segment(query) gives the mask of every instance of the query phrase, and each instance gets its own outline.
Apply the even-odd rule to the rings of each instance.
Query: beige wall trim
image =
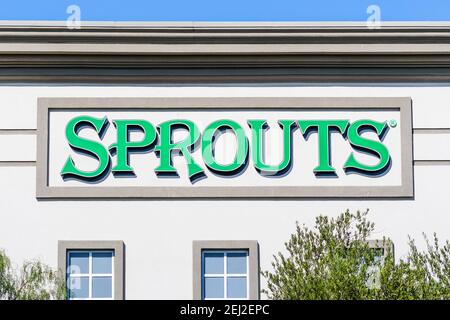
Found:
[[[227,240],[223,241],[217,240],[210,240],[206,241],[193,241],[193,300],[202,300],[202,250],[249,250],[249,300],[258,300],[260,297],[260,277],[259,254],[259,246],[257,241],[249,240],[236,241],[234,240]]]
[[[125,289],[124,285],[125,281],[125,269],[124,242],[120,240],[106,241],[96,241],[58,241],[58,269],[64,276],[65,281],[67,281],[67,277],[66,273],[67,267],[67,251],[72,250],[114,250],[114,300],[121,300],[125,299]]]
[[[413,131],[414,134],[450,134],[450,128],[414,128]]]
[[[246,198],[250,199],[273,198],[390,198],[398,197],[409,198],[414,196],[413,180],[412,127],[412,121],[411,98],[357,98],[353,97],[301,98],[284,97],[272,98],[219,98],[38,98],[38,119],[36,189],[36,197],[40,199],[65,198],[108,198],[115,199],[126,198],[130,199],[149,198],[159,199],[164,198],[217,198],[221,199],[234,198]],[[321,186],[301,187],[229,187],[141,187],[137,186],[129,187],[53,187],[48,185],[48,120],[50,110],[79,109],[79,110],[120,109],[124,108],[145,109],[191,109],[205,110],[218,108],[223,109],[254,109],[258,110],[285,109],[299,109],[306,108],[338,110],[366,109],[381,110],[399,110],[401,115],[402,157],[402,177],[400,186],[361,187],[357,186],[341,187],[325,187]]]
[[[34,135],[36,134],[36,130],[34,129],[0,129],[0,135]]]
[[[0,161],[0,167],[31,167],[36,166],[36,161]]]
[[[207,57],[198,57],[197,60],[204,59],[205,62],[190,64],[185,61],[162,62],[160,67],[149,67],[137,57],[130,56],[125,59],[130,62],[114,61],[109,64],[108,59],[90,59],[84,56],[79,60],[75,57],[72,68],[70,62],[58,64],[54,62],[63,56],[54,56],[47,66],[43,63],[34,67],[24,67],[36,63],[20,56],[12,62],[12,66],[2,66],[2,57],[0,52],[0,85],[88,85],[180,85],[184,86],[195,85],[209,86],[230,84],[235,85],[253,85],[257,84],[278,85],[300,85],[317,86],[336,83],[353,85],[357,84],[414,83],[450,83],[450,55],[447,62],[439,63],[440,57],[428,57],[425,61],[406,64],[398,68],[392,67],[397,63],[388,57],[386,62],[389,66],[382,64],[383,58],[376,55],[371,57],[370,66],[362,67],[351,57],[344,56],[340,57],[325,57],[321,63],[319,58],[307,67],[308,61],[298,62],[302,67],[298,67],[295,62],[283,68],[278,65],[284,60],[273,56],[265,64],[260,57],[248,58],[254,62],[242,62],[239,56],[226,55],[222,61],[218,61],[209,66]],[[438,68],[423,66],[437,62]],[[400,56],[401,64],[406,61]],[[326,67],[333,64],[338,67]]]
[[[414,166],[450,166],[450,160],[415,160],[414,162]]]
[[[251,42],[264,39],[264,35],[254,40],[248,38],[236,42],[228,41],[221,43],[221,37],[215,35],[210,39],[202,44],[201,39],[193,38],[192,44],[167,44],[167,39],[161,39],[159,43],[120,43],[120,38],[112,37],[109,42],[103,43],[105,39],[92,39],[99,40],[95,43],[53,43],[49,40],[40,42],[26,41],[19,43],[0,43],[0,51],[6,54],[37,54],[41,53],[52,54],[95,54],[99,55],[118,54],[149,54],[153,55],[162,54],[211,54],[215,55],[228,54],[330,54],[386,54],[390,55],[449,54],[450,44],[444,43],[398,43],[390,39],[387,43],[380,40],[368,44],[361,42],[365,36],[358,39],[352,39],[354,43],[336,43],[336,39],[321,43],[315,43],[314,38],[319,34],[315,34],[308,40],[312,43],[305,43],[305,39],[299,40],[290,38],[282,39],[274,37],[268,38],[265,42],[253,43]],[[346,39],[345,35],[342,35]]]
[[[4,42],[8,41],[13,43],[36,42],[49,42],[56,39],[60,42],[81,43],[89,41],[120,43],[182,43],[198,43],[207,42],[212,44],[223,43],[304,43],[308,41],[312,43],[334,43],[345,42],[378,43],[382,42],[393,43],[437,43],[442,42],[450,36],[450,26],[449,22],[433,23],[396,23],[382,22],[380,29],[368,29],[366,23],[348,22],[341,23],[337,22],[312,23],[286,22],[165,22],[133,22],[129,23],[117,22],[96,22],[82,21],[81,29],[73,30],[67,28],[65,21],[55,22],[36,21],[26,22],[19,22],[3,21],[0,25],[0,39]]]

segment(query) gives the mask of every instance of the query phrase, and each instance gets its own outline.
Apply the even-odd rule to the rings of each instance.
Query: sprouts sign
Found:
[[[411,103],[409,98],[132,98],[40,98],[38,105],[38,143],[37,198],[80,198],[95,197],[118,198],[157,198],[176,197],[212,198],[261,197],[265,198],[286,197],[302,198],[327,197],[413,197],[412,168],[412,152]]]

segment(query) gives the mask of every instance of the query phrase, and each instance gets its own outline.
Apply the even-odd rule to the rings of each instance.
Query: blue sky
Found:
[[[0,20],[66,20],[68,16],[66,10],[69,5],[75,4],[81,8],[81,19],[87,21],[232,21],[366,21],[368,15],[366,11],[368,6],[374,4],[381,8],[381,21],[450,21],[450,0],[0,0]]]

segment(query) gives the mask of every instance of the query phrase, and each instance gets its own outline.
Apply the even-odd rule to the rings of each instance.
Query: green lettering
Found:
[[[371,120],[359,120],[351,124],[348,130],[348,139],[353,148],[358,150],[365,151],[376,156],[379,160],[376,165],[365,165],[356,160],[354,153],[352,152],[344,165],[344,170],[355,170],[374,174],[383,170],[390,164],[390,158],[389,151],[385,145],[378,141],[367,139],[361,136],[361,131],[364,129],[369,129],[375,131],[380,139],[388,125],[387,122],[379,122]]]
[[[200,133],[196,125],[192,121],[186,120],[172,120],[159,124],[160,136],[160,143],[155,147],[155,151],[159,153],[160,161],[160,165],[154,170],[158,174],[176,174],[177,172],[172,163],[172,152],[176,151],[183,155],[187,162],[188,174],[190,178],[198,174],[203,172],[203,170],[193,159],[190,153],[194,148],[194,146],[200,138]],[[187,138],[178,142],[172,142],[172,131],[179,127],[186,128],[189,134]]]
[[[110,158],[107,150],[101,143],[84,138],[78,136],[78,132],[85,126],[95,129],[97,134],[101,137],[101,133],[105,128],[108,123],[107,117],[101,118],[96,118],[88,116],[79,116],[69,121],[66,128],[66,137],[71,148],[79,152],[79,153],[91,155],[98,159],[99,164],[96,170],[92,171],[83,171],[77,168],[71,156],[69,156],[60,174],[61,174],[63,178],[68,177],[74,177],[91,180],[98,178],[105,173],[110,163]]]
[[[116,151],[117,157],[117,164],[112,168],[113,173],[133,173],[133,169],[129,165],[129,156],[130,152],[135,151],[144,150],[150,146],[155,140],[157,136],[156,130],[150,122],[143,120],[130,120],[114,120],[113,123],[117,130],[117,141],[109,147],[110,152]],[[138,129],[144,133],[144,138],[140,141],[130,141],[130,132],[134,129]]]
[[[301,120],[298,122],[301,131],[304,136],[310,129],[317,129],[319,149],[319,164],[314,170],[314,174],[335,174],[335,169],[331,166],[330,145],[330,129],[338,129],[341,134],[344,134],[349,123],[349,120]]]
[[[292,156],[291,149],[291,133],[292,129],[295,124],[295,120],[281,120],[277,122],[283,130],[283,160],[277,165],[267,165],[264,160],[264,132],[267,125],[266,120],[248,120],[248,124],[252,130],[252,158],[255,168],[261,172],[270,175],[274,175],[286,169],[290,165]]]
[[[248,140],[242,127],[237,122],[230,120],[219,120],[210,124],[205,130],[202,139],[202,152],[204,161],[207,167],[213,171],[224,174],[228,173],[232,173],[238,170],[245,165],[248,157]],[[218,130],[225,129],[227,128],[232,130],[237,140],[237,146],[236,155],[232,163],[224,165],[216,162],[213,149],[215,135]]]

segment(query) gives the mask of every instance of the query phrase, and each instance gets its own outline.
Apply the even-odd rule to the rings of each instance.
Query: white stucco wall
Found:
[[[347,208],[353,210],[370,208],[371,218],[378,225],[373,238],[391,237],[395,244],[397,257],[404,255],[407,249],[407,235],[420,239],[422,232],[437,232],[441,239],[450,239],[450,211],[448,182],[450,178],[450,162],[450,86],[418,85],[397,85],[388,86],[304,86],[274,87],[270,86],[208,87],[166,87],[20,86],[0,86],[0,102],[2,109],[0,122],[0,244],[17,264],[25,259],[39,258],[56,268],[57,262],[57,240],[124,240],[126,247],[126,299],[192,299],[192,240],[259,240],[261,269],[269,269],[272,255],[283,248],[283,244],[295,228],[295,221],[311,225],[318,214],[336,215]],[[203,200],[187,201],[160,200],[156,201],[37,201],[35,197],[35,132],[9,131],[36,128],[36,97],[76,97],[244,97],[255,96],[330,97],[335,96],[350,97],[413,97],[413,125],[415,129],[437,129],[432,131],[417,131],[414,135],[414,160],[415,200],[370,200],[350,201],[346,200],[220,201]]]

